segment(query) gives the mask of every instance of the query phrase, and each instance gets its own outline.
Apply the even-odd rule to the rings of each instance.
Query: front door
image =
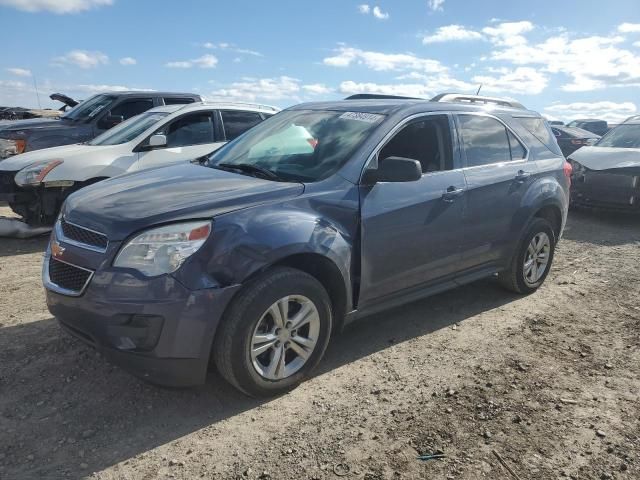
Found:
[[[381,160],[391,156],[398,156],[417,160],[421,163],[423,174],[420,180],[403,183],[379,182],[372,186],[361,186],[361,285],[359,301],[359,309],[387,299],[396,294],[405,292],[454,277],[460,262],[460,243],[463,236],[463,218],[466,200],[465,195],[466,188],[464,174],[460,168],[458,156],[454,152],[452,121],[449,115],[425,115],[409,122],[393,136],[379,152],[377,158]]]
[[[167,138],[167,146],[144,151],[139,154],[138,169],[143,169],[190,161],[214,151],[225,143],[215,140],[214,125],[212,111],[198,111],[179,117],[161,128],[156,134],[164,134]]]

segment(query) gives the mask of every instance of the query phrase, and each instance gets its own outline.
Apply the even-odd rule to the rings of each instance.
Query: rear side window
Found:
[[[511,156],[512,160],[518,160],[526,158],[526,150],[519,140],[515,136],[511,131],[507,129],[507,133],[509,138],[509,142],[511,150]]]
[[[125,120],[141,113],[145,112],[153,107],[153,101],[150,97],[145,99],[139,99],[127,100],[121,103],[115,107],[111,110],[111,115],[116,116],[122,116]]]
[[[493,118],[489,117],[474,115],[459,115],[459,120],[463,146],[466,154],[467,164],[468,167],[492,164],[502,162],[511,161],[511,149],[506,127],[500,122]]]
[[[556,140],[547,123],[543,118],[537,117],[518,117],[517,120],[535,137],[552,152],[560,155],[561,153],[557,144]]]
[[[187,104],[193,103],[196,101],[192,98],[186,97],[170,97],[168,98],[163,98],[164,104],[166,105]]]
[[[259,113],[246,111],[234,110],[222,110],[221,113],[226,139],[230,141],[236,138],[263,120]]]
[[[200,112],[192,114],[186,115],[182,117],[170,124],[167,130],[167,147],[178,147],[210,143],[214,142],[214,131],[212,119],[210,112]]]

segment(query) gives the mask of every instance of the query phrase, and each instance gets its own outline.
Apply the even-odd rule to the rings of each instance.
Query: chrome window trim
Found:
[[[462,130],[462,128],[458,128],[457,122],[458,119],[456,118],[456,126],[458,129],[458,133],[460,136],[460,148],[464,155],[464,161],[465,165],[461,170],[467,170],[491,166],[506,165],[514,165],[520,163],[525,163],[529,161],[530,153],[530,149],[520,136],[501,119],[494,115],[484,112],[469,112],[464,111],[460,112],[454,112],[454,118],[462,115],[469,115],[487,117],[495,119],[505,127],[505,129],[512,133],[524,148],[526,153],[525,157],[521,159],[510,160],[470,166],[465,164],[467,163],[466,151],[464,147],[464,140]],[[541,117],[532,116],[528,118],[539,118]],[[510,153],[511,155],[511,148],[509,143]]]
[[[382,139],[376,146],[368,157],[361,172],[358,184],[360,184],[363,176],[369,167],[374,158],[377,158],[380,151],[398,131],[405,127],[409,123],[414,120],[419,118],[439,115],[442,116],[447,116],[450,130],[452,126],[451,123],[453,119],[451,116],[452,112],[448,111],[436,111],[432,112],[423,112],[411,115],[396,124]],[[453,124],[454,131],[450,131],[451,137],[452,157],[455,162],[456,154],[456,146],[454,138],[454,135],[458,135]],[[439,173],[444,173],[463,170],[465,167],[453,168],[455,169],[430,172],[423,172],[422,177]]]
[[[61,217],[60,221],[56,222],[55,229],[55,234],[57,239],[71,245],[81,248],[99,253],[106,253],[109,243],[108,237],[104,233],[67,221],[65,217]],[[80,242],[69,238],[65,236],[61,225],[62,221],[77,228],[79,228],[103,236],[107,241],[107,245],[103,248],[98,247]]]
[[[43,276],[43,283],[46,288],[56,293],[68,296],[77,297],[81,296],[84,292],[92,279],[95,272],[89,269],[84,268],[52,257],[48,250],[44,257],[42,278]],[[49,270],[49,265],[50,259],[79,269],[84,271],[89,272],[89,276],[80,291],[70,290],[58,285],[51,280]]]

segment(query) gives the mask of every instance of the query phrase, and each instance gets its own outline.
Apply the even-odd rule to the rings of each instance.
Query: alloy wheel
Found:
[[[525,282],[529,285],[535,285],[543,276],[547,270],[551,248],[551,242],[548,235],[544,232],[540,232],[533,237],[527,249],[523,267],[523,273]]]

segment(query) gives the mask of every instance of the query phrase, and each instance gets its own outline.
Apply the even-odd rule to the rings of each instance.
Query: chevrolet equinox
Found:
[[[66,201],[52,233],[42,269],[48,306],[63,328],[129,371],[159,385],[185,386],[203,383],[210,363],[234,386],[252,396],[272,396],[291,389],[308,377],[325,352],[331,333],[360,317],[495,274],[506,288],[524,295],[533,292],[545,281],[566,219],[571,172],[546,122],[536,113],[509,102],[442,95],[430,101],[379,97],[297,105],[273,116],[199,162],[153,169],[106,180],[71,195]]]

